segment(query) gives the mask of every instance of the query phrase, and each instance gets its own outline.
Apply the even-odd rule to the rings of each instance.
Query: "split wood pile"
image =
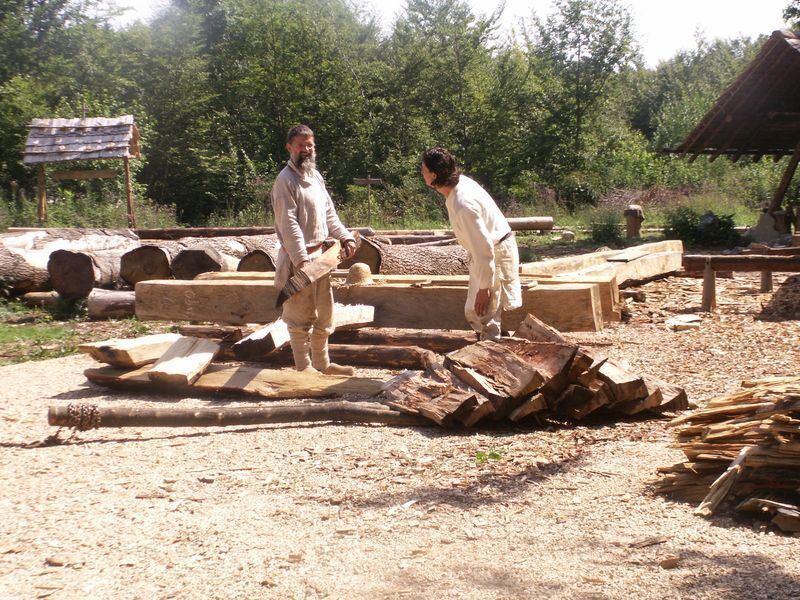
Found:
[[[530,417],[541,423],[543,419],[578,421],[593,413],[634,415],[643,412],[680,411],[689,406],[683,389],[652,379],[638,376],[604,357],[596,356],[565,340],[559,333],[529,314],[514,337],[494,341],[481,341],[447,354],[442,364],[433,365],[423,372],[405,372],[387,383],[383,393],[388,405],[401,411],[430,418],[443,427],[459,425],[470,427],[485,419],[495,421],[507,419],[516,423]]]
[[[687,461],[658,469],[662,476],[658,488],[659,492],[684,500],[700,503],[695,512],[705,516],[711,515],[724,506],[766,518],[783,531],[800,533],[800,376],[745,381],[740,392],[711,400],[705,408],[684,415],[671,422],[676,428],[677,445],[687,457]]]

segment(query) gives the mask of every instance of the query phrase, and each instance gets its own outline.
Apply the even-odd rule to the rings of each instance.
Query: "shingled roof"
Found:
[[[23,157],[23,163],[44,163],[64,161],[98,159],[114,159],[139,156],[139,133],[131,114],[114,118],[52,119],[32,119]]]
[[[687,155],[709,154],[713,158],[724,154],[735,161],[745,154],[759,158],[764,155],[780,156],[793,154],[800,138],[800,34],[785,29],[774,32],[745,70],[723,93],[682,144],[667,151]]]

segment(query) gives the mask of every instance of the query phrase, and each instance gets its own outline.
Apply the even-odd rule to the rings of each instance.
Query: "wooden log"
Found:
[[[83,251],[104,250],[126,248],[130,249],[139,245],[139,240],[135,233],[128,229],[70,228],[11,228],[8,232],[0,234],[0,247],[11,248],[17,248],[23,250],[47,250],[51,252],[57,249],[67,249],[77,251]]]
[[[16,248],[0,248],[0,289],[5,289],[14,294],[23,294],[29,292],[45,291],[51,288],[49,274],[47,270],[47,262],[49,258],[49,251],[35,250],[24,250]]]
[[[532,341],[560,343],[567,343],[566,339],[554,328],[545,323],[531,314],[527,314],[515,332],[514,337],[523,338]]]
[[[91,291],[86,300],[88,314],[89,318],[98,320],[116,318],[125,318],[135,316],[135,291],[107,290],[96,288]]]
[[[210,246],[195,245],[195,246],[181,250],[176,255],[171,264],[172,275],[177,279],[190,280],[202,273],[225,270],[235,270],[235,266],[232,267],[232,262],[224,257],[218,250]]]
[[[194,237],[203,238],[228,237],[271,236],[275,234],[275,228],[271,226],[262,226],[260,227],[187,227],[154,229],[150,228],[140,228],[134,230],[138,237],[144,240],[178,240],[182,238]],[[365,234],[375,234],[373,229],[366,227],[357,227],[350,230]]]
[[[179,334],[175,333],[164,333],[151,335],[130,339],[116,339],[80,344],[78,350],[91,356],[99,362],[122,368],[131,368],[153,363],[163,356],[166,351],[177,341],[183,337]]]
[[[509,225],[513,231],[519,231],[538,230],[541,231],[553,229],[554,221],[553,217],[511,217],[506,219]]]
[[[31,308],[51,308],[57,306],[62,299],[56,291],[48,291],[44,292],[30,292],[23,294],[20,298],[22,303]]]
[[[189,386],[202,375],[220,350],[220,345],[210,339],[186,337],[182,336],[168,348],[147,373],[148,378],[152,381],[162,384]]]
[[[158,279],[167,279],[171,277],[171,261],[184,246],[176,242],[163,242],[159,245],[144,244],[123,254],[120,259],[120,277],[133,287],[137,282]]]
[[[103,427],[193,427],[318,422],[375,423],[395,426],[431,426],[432,422],[428,419],[402,413],[377,403],[339,401],[323,403],[310,403],[292,406],[260,407],[204,407],[200,408],[166,407],[151,408],[137,407],[102,407],[84,404],[61,406],[50,406],[48,410],[48,423],[53,426],[70,427],[82,430]]]
[[[256,329],[246,326],[208,325],[188,324],[190,325],[180,325],[177,332],[185,336],[211,338],[218,339],[228,342],[235,342],[252,333]]]
[[[441,357],[432,351],[414,346],[391,346],[336,344],[329,344],[329,356],[332,362],[344,365],[390,369],[401,369],[424,370],[440,361]],[[262,355],[252,360],[268,364],[281,365],[294,365],[294,360],[290,348],[285,347],[280,350],[267,355]]]
[[[374,395],[380,391],[383,381],[378,379],[361,377],[347,377],[299,372],[293,369],[264,369],[248,365],[230,366],[213,364],[191,385],[174,384],[162,389],[180,394],[213,394],[226,393],[271,398],[301,398],[324,397],[349,394]],[[108,387],[157,390],[161,388],[157,382],[151,382],[148,376],[149,366],[145,366],[130,372],[110,367],[85,370],[85,375],[91,382]]]
[[[777,255],[751,255],[684,255],[683,260],[683,268],[687,271],[703,271],[707,263],[713,271],[728,271],[751,272],[763,271],[780,272],[800,272],[800,255],[783,256]]]
[[[141,281],[136,286],[136,314],[141,319],[210,321],[230,324],[267,323],[281,317],[274,305],[277,293],[272,281]],[[375,326],[426,329],[470,329],[462,312],[468,290],[462,287],[436,286],[418,288],[407,285],[376,285],[365,286],[341,286],[334,289],[334,300],[343,304],[367,304],[375,307]],[[503,314],[502,326],[507,330],[515,330],[527,313],[533,313],[541,320],[562,331],[599,331],[603,325],[598,286],[591,284],[564,284],[557,286],[538,286],[522,291],[523,307]]]
[[[51,253],[47,266],[52,286],[63,299],[79,299],[86,298],[94,288],[113,287],[119,282],[119,275],[120,259],[126,249],[86,252],[79,252],[68,250],[57,250]]]
[[[372,273],[395,274],[450,275],[468,274],[468,253],[461,246],[445,247],[420,247],[413,245],[388,245],[371,238],[363,238],[356,251],[355,255],[342,263],[342,268],[347,268],[355,262],[360,262],[368,265]]]
[[[256,249],[249,252],[239,260],[237,267],[237,271],[242,272],[274,272],[276,269],[276,257],[273,257],[268,251],[260,249]]]
[[[475,334],[462,331],[429,331],[410,329],[384,328],[375,328],[370,327],[350,330],[337,330],[330,336],[329,341],[335,344],[392,346],[414,346],[440,353],[445,353],[453,351],[478,341]]]

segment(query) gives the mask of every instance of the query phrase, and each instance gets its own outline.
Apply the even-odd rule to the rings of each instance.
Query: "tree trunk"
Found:
[[[272,272],[276,271],[276,257],[272,256],[269,252],[261,249],[257,249],[251,251],[241,258],[237,267],[237,271],[244,272],[252,272],[256,271],[265,272]]]
[[[262,235],[245,237],[224,237],[203,239],[185,238],[178,241],[186,247],[176,255],[172,262],[172,273],[176,279],[192,279],[197,275],[204,272],[223,271],[236,271],[240,260],[250,252],[256,250],[262,250],[268,252],[276,246],[277,240],[274,235]]]
[[[54,228],[48,229],[20,228],[12,228],[7,232],[0,235],[0,247],[43,250],[67,249],[79,251],[90,250],[105,250],[125,247],[132,248],[139,245],[139,239],[132,230]]]
[[[341,268],[348,268],[352,263],[361,262],[367,264],[372,273],[393,274],[455,275],[468,274],[468,253],[462,246],[444,247],[438,247],[407,245],[389,245],[374,241],[363,237],[354,257],[342,263]]]
[[[97,289],[93,289],[87,298],[87,306],[89,318],[99,320],[113,318],[125,318],[135,316],[135,291],[120,291]]]
[[[158,245],[146,244],[125,253],[120,260],[120,277],[132,286],[141,281],[157,279],[169,279],[172,273],[171,268],[171,261],[184,246],[176,242],[163,241]]]
[[[112,287],[116,285],[119,279],[120,258],[125,251],[117,250],[86,252],[78,252],[66,250],[57,250],[50,254],[47,267],[53,287],[63,299],[77,299],[86,298],[95,287]]]
[[[15,294],[37,291],[44,291],[50,289],[49,274],[47,270],[47,262],[50,252],[43,250],[25,250],[17,248],[0,248],[0,289],[6,289]]]

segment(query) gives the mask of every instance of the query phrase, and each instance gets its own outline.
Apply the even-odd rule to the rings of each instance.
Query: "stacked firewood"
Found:
[[[705,408],[682,416],[673,421],[676,431],[677,444],[687,457],[687,461],[659,469],[663,476],[659,484],[659,492],[681,499],[700,503],[695,512],[708,517],[723,506],[731,506],[740,511],[756,513],[769,518],[776,527],[788,532],[800,532],[800,421],[800,376],[744,382],[741,392],[711,400]]]
[[[459,425],[470,427],[481,421],[509,420],[517,422],[529,417],[534,419],[553,418],[576,421],[598,412],[632,415],[645,411],[658,412],[683,410],[688,407],[687,397],[682,389],[651,378],[641,377],[614,363],[566,341],[558,332],[529,314],[513,337],[495,341],[481,341],[446,354],[442,363],[433,364],[424,371],[409,371],[398,376],[386,384],[383,395],[388,405],[400,411],[429,418],[444,427]]]

